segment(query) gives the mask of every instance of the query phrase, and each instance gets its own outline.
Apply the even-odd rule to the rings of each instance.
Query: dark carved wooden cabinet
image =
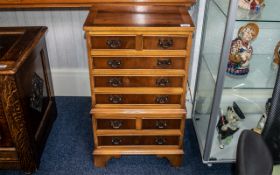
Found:
[[[56,117],[56,105],[54,97],[52,82],[45,40],[46,27],[23,27],[19,28],[0,28],[0,125],[0,168],[9,169],[17,169],[21,168],[26,173],[34,172],[38,167],[41,154],[47,137],[53,122]]]
[[[83,27],[86,32],[92,97],[92,116],[94,135],[94,163],[96,167],[104,166],[110,158],[125,155],[155,155],[168,158],[173,166],[177,166],[181,164],[183,153],[183,141],[186,111],[185,106],[186,83],[188,76],[188,67],[194,26],[185,6],[137,5],[98,5],[93,7]]]

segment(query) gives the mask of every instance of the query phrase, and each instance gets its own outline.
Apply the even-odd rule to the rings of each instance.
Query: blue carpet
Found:
[[[40,168],[34,175],[232,175],[232,164],[214,164],[211,168],[202,163],[198,145],[191,120],[187,120],[186,125],[184,149],[185,153],[182,167],[176,168],[172,167],[166,159],[159,159],[154,156],[124,156],[119,159],[113,159],[107,164],[106,168],[97,168],[93,167],[91,154],[93,146],[93,139],[92,134],[91,121],[89,113],[90,109],[90,98],[80,97],[57,97],[58,117],[49,136],[44,152],[42,156]],[[22,171],[12,171],[0,170],[0,175],[15,175],[22,174]]]

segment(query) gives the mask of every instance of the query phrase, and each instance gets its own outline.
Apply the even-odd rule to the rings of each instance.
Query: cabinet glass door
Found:
[[[208,4],[205,17],[204,32],[200,57],[200,65],[195,97],[195,103],[193,113],[193,119],[195,128],[200,145],[204,162],[208,163],[215,162],[230,162],[235,161],[237,144],[240,133],[245,129],[252,129],[260,133],[265,121],[269,107],[268,99],[271,98],[277,74],[280,54],[279,52],[280,44],[280,9],[280,0],[274,0],[265,1],[257,0],[253,0],[249,2],[245,0],[210,0]],[[231,47],[227,52],[225,46]]]
[[[210,117],[216,83],[216,78],[214,73],[218,73],[219,64],[211,64],[213,63],[217,63],[220,61],[220,57],[221,53],[223,40],[224,36],[227,17],[219,7],[214,0],[207,1],[207,3],[203,33],[203,38],[200,56],[200,66],[198,72],[197,84],[193,114],[193,119],[201,152],[203,153],[205,148],[208,126],[210,121]],[[226,3],[225,6],[229,6],[229,2]]]
[[[280,15],[279,10],[280,4],[280,0],[272,0],[268,1],[264,1],[265,5],[261,4],[257,7],[254,7],[253,1],[250,5],[251,10],[247,10],[244,2],[239,1],[239,6],[237,10],[237,14],[234,33],[230,53],[228,58],[220,58],[223,59],[228,59],[227,71],[226,71],[220,106],[221,114],[217,117],[220,119],[222,113],[229,123],[226,127],[229,134],[225,134],[221,140],[221,133],[216,128],[213,140],[210,159],[220,161],[234,160],[236,156],[236,151],[238,139],[241,132],[245,129],[253,129],[258,132],[261,132],[261,128],[265,121],[266,115],[266,104],[269,98],[271,98],[277,74],[277,66],[273,63],[275,47],[280,40]],[[215,0],[222,12],[227,15],[227,5],[230,0]],[[217,63],[211,62],[214,71]]]

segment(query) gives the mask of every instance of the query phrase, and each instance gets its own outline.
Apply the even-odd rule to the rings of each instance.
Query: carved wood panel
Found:
[[[5,112],[10,132],[11,130],[11,135],[14,141],[15,146],[17,150],[18,155],[22,169],[26,172],[32,172],[36,170],[36,156],[34,150],[34,144],[28,133],[26,129],[26,123],[24,119],[23,112],[19,96],[18,90],[16,86],[15,78],[11,76],[0,76],[1,91],[1,95],[3,106],[4,112]]]

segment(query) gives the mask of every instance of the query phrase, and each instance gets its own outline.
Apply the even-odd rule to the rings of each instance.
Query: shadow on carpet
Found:
[[[92,162],[92,156],[93,140],[90,115],[89,114],[91,101],[89,97],[57,97],[58,117],[54,124],[50,134],[43,154],[41,160],[40,169],[33,175],[174,175],[232,175],[232,164],[213,164],[212,168],[202,163],[200,152],[191,120],[186,120],[186,127],[184,143],[184,149],[185,153],[183,163],[181,167],[177,168],[172,167],[166,159],[159,159],[155,156],[123,156],[119,159],[113,159],[107,163],[106,168],[94,168]],[[0,170],[0,175],[14,175],[23,174],[23,171],[4,170]]]

